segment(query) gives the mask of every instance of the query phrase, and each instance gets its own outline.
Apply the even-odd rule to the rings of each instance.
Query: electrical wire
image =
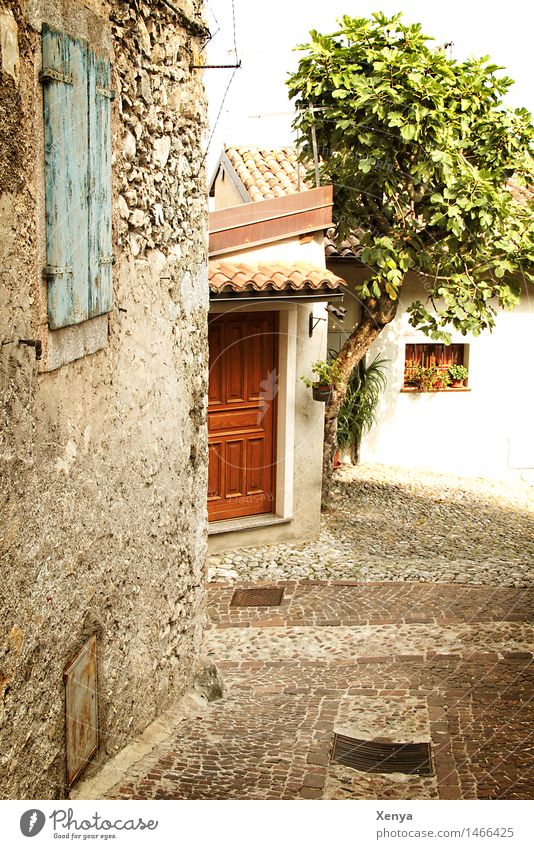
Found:
[[[232,0],[232,13],[233,29],[233,33],[234,51],[236,63],[238,62],[238,55],[236,37],[236,28],[235,5],[235,0]]]

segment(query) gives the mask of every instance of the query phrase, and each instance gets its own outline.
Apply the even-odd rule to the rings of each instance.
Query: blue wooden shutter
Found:
[[[87,149],[88,127],[87,51],[86,44],[43,26],[42,37],[44,104],[46,235],[46,274],[48,282],[48,312],[50,329],[56,329],[81,322],[89,317],[88,262],[88,158]]]
[[[90,182],[89,201],[89,316],[93,317],[110,311],[112,307],[112,248],[111,203],[112,178],[111,169],[111,102],[113,95],[111,88],[111,63],[99,53],[91,50],[88,60],[89,140],[89,178]]]

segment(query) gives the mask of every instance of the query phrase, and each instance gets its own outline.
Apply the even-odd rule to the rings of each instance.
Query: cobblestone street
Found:
[[[209,566],[212,579],[230,581],[240,580],[352,578],[361,581],[409,581],[486,584],[496,586],[534,586],[534,486],[525,482],[505,482],[463,478],[382,466],[362,465],[342,468],[336,472],[331,509],[323,514],[321,533],[318,539],[304,544],[288,544],[230,551],[210,558]]]
[[[126,772],[106,798],[211,799],[394,799],[439,798],[522,799],[532,797],[534,667],[532,663],[534,593],[529,589],[400,583],[280,582],[285,592],[280,607],[230,607],[234,586],[213,583],[209,588],[209,623],[204,648],[221,672],[226,688],[224,699],[210,704],[196,716],[175,725],[161,744]],[[368,773],[330,762],[333,731],[359,739],[398,743],[431,742],[433,767],[431,775]]]

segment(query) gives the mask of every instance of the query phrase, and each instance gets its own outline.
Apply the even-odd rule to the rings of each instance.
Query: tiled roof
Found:
[[[335,228],[329,228],[326,233],[324,241],[326,259],[344,257],[354,258],[359,256],[363,248],[355,232],[352,233],[347,239],[337,243],[334,238],[335,232]]]
[[[266,200],[291,194],[311,188],[304,182],[305,174],[305,167],[298,163],[296,149],[290,146],[274,149],[265,149],[239,146],[241,147],[226,147],[225,152],[252,201]],[[348,239],[336,244],[334,238],[335,228],[330,228],[325,235],[325,254],[327,258],[358,257],[362,249],[356,234],[352,233]],[[525,205],[534,199],[534,188],[521,186],[512,178],[507,185],[516,200]]]
[[[240,294],[246,291],[266,292],[299,291],[297,292],[326,290],[337,291],[344,281],[324,268],[301,262],[290,263],[282,262],[261,262],[253,264],[239,262],[211,260],[209,264],[209,286],[212,293],[221,293],[226,290]]]
[[[305,170],[304,165],[298,163],[296,150],[292,147],[273,149],[263,149],[239,146],[241,147],[226,147],[225,152],[252,201],[266,200],[291,194],[311,188],[304,182]],[[325,238],[325,257],[353,257],[359,255],[361,248],[355,235],[337,245],[334,239],[334,228],[329,228]]]
[[[245,187],[252,201],[271,199],[295,193],[310,188],[304,182],[305,170],[303,166],[298,163],[296,150],[292,147],[287,147],[275,149],[264,149],[248,147],[226,147],[225,152],[239,178]]]

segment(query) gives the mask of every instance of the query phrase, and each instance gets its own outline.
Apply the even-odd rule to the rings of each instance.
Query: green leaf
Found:
[[[398,297],[398,293],[396,289],[393,287],[389,281],[385,281],[385,288],[387,293],[391,300],[396,301]]]
[[[393,112],[389,114],[388,127],[401,127],[406,123],[404,118],[402,114],[397,112]]]
[[[400,130],[402,138],[406,142],[412,141],[416,136],[418,130],[417,125],[413,124],[408,124],[401,127]]]
[[[365,158],[359,161],[358,166],[359,170],[366,174],[370,172],[375,164],[375,160],[371,158]]]

